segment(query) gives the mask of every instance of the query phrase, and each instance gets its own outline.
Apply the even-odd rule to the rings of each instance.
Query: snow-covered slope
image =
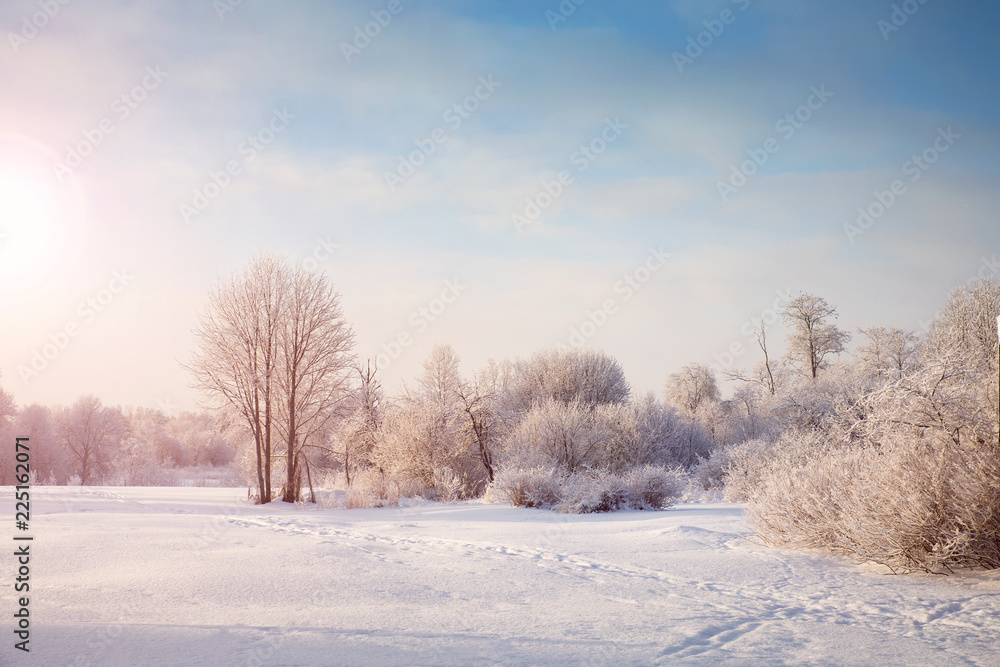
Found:
[[[779,664],[882,665],[1000,665],[1000,576],[991,572],[948,577],[892,576],[833,557],[766,549],[750,543],[741,505],[683,505],[669,511],[573,516],[487,504],[421,505],[405,508],[358,510],[301,509],[279,503],[264,507],[248,505],[240,489],[33,488],[30,656],[13,650],[13,588],[3,581],[2,665],[648,665],[756,665]],[[6,579],[13,583],[13,557],[2,559]],[[13,495],[9,487],[1,493],[13,519]]]

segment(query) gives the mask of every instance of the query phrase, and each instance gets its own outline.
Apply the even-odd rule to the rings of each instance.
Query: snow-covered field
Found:
[[[891,576],[829,556],[767,549],[750,543],[741,505],[687,504],[668,511],[574,516],[488,504],[425,504],[405,508],[346,510],[247,505],[245,489],[51,487],[32,489],[31,655],[13,650],[14,558],[4,557],[2,665],[621,665],[625,664],[708,665],[1000,665],[1000,574],[964,574],[951,577]],[[1,495],[13,515],[13,493],[8,487]]]

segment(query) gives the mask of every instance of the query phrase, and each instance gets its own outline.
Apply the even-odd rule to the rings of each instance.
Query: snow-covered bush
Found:
[[[346,509],[381,507],[393,507],[399,505],[400,491],[398,482],[375,471],[363,471],[356,474],[352,480],[352,484],[347,488],[346,499]]]
[[[351,483],[347,484],[344,475],[339,475],[334,486],[345,492],[345,508],[350,509],[373,507],[397,507],[402,498],[418,498],[435,499],[436,495],[433,489],[429,489],[412,479],[399,479],[375,470],[360,470],[351,475]]]
[[[691,469],[691,480],[701,490],[710,491],[723,489],[726,483],[728,471],[731,461],[731,448],[719,448],[713,451],[708,458],[703,458]]]
[[[656,510],[665,509],[673,505],[683,493],[687,485],[687,480],[682,472],[658,466],[647,465],[638,467],[628,471],[623,475],[623,482],[627,492],[627,503],[630,508],[642,510]]]
[[[793,466],[772,470],[748,496],[748,513],[762,539],[771,544],[826,548],[852,555],[860,560],[883,564],[895,570],[935,570],[963,566],[1000,567],[1000,461],[991,449],[959,444],[947,437],[906,435],[890,446],[831,450]]]
[[[834,435],[814,430],[791,430],[782,435],[777,442],[771,443],[761,440],[752,440],[727,449],[728,464],[725,470],[725,497],[732,502],[742,502],[747,500],[751,493],[761,485],[764,478],[774,471],[783,471],[794,470],[830,450],[843,448],[841,441]]]
[[[559,491],[559,500],[554,509],[562,513],[578,514],[615,511],[626,507],[629,499],[628,490],[621,475],[608,472],[593,472],[595,473],[575,475],[564,480]]]
[[[773,447],[734,449],[729,471],[731,492],[745,496],[759,535],[765,542],[828,548],[899,570],[939,571],[962,566],[1000,567],[1000,446],[997,442],[997,317],[1000,313],[1000,287],[987,279],[955,291],[926,338],[913,350],[906,335],[894,335],[897,362],[884,364],[881,350],[869,349],[867,366],[878,372],[862,374],[861,381],[843,385],[833,405],[834,413],[815,430],[787,434]]]
[[[684,491],[687,481],[682,473],[659,466],[640,466],[619,474],[610,471],[590,470],[573,475],[564,475],[552,468],[506,469],[499,471],[490,490],[490,496],[510,502],[513,507],[550,507],[560,512],[577,514],[614,511],[626,508],[645,510],[665,509],[674,504]]]
[[[548,467],[522,468],[508,467],[497,472],[489,492],[491,496],[508,502],[515,507],[548,507],[558,502],[561,480],[554,468]]]

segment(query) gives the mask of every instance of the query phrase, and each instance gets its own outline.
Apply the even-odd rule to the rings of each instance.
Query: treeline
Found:
[[[242,481],[234,472],[233,464],[237,453],[235,442],[211,415],[185,412],[170,417],[158,410],[104,406],[95,396],[83,396],[71,406],[55,408],[34,404],[18,408],[12,395],[0,388],[0,440],[12,450],[15,437],[28,435],[31,454],[31,473],[33,484],[60,485],[112,485],[135,486],[199,484],[204,485],[235,485]],[[0,458],[0,485],[15,484],[14,458],[13,454]]]
[[[108,409],[90,396],[59,412],[36,406],[15,410],[10,395],[0,393],[0,429],[32,434],[37,475],[58,483],[150,483],[165,466],[233,464],[260,502],[316,500],[315,486],[335,484],[346,490],[347,507],[392,505],[408,495],[448,501],[483,497],[567,512],[665,508],[684,495],[714,494],[745,503],[760,538],[767,543],[827,548],[902,570],[973,566],[1000,567],[1000,378],[997,329],[1000,315],[1000,286],[986,278],[957,288],[923,334],[879,326],[848,332],[836,326],[837,309],[820,296],[800,293],[781,312],[787,338],[784,355],[775,354],[763,319],[756,332],[760,360],[753,368],[729,371],[720,379],[710,367],[692,363],[667,377],[662,395],[634,395],[618,361],[606,353],[588,349],[549,349],[518,359],[492,361],[466,377],[451,346],[437,345],[416,378],[394,397],[384,394],[377,367],[354,356],[354,334],[340,307],[339,295],[326,276],[265,255],[212,290],[197,333],[198,346],[188,367],[206,398],[215,402],[214,416],[186,415],[169,419],[153,411]],[[719,380],[734,383],[731,397],[723,399]],[[0,466],[6,484],[12,472]]]

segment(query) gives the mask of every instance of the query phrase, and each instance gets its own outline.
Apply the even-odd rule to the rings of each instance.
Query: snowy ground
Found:
[[[740,505],[684,505],[668,511],[573,516],[487,504],[423,505],[406,508],[359,510],[300,509],[278,503],[261,508],[245,504],[245,489],[32,488],[31,655],[14,651],[12,585],[3,581],[0,664],[11,665],[645,665],[1000,665],[1000,574],[986,573],[945,577],[888,575],[827,556],[765,549],[749,542]],[[2,559],[4,578],[13,583],[14,558]],[[13,521],[13,493],[8,487],[1,493]]]

